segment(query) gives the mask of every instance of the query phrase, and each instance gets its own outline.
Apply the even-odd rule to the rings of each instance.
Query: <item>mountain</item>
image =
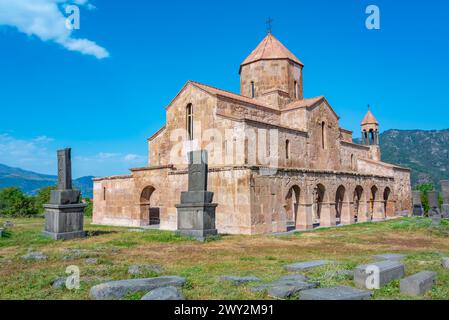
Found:
[[[0,188],[13,187],[18,187],[24,192],[30,195],[36,194],[38,190],[44,187],[55,185],[57,184],[57,176],[41,174],[17,168],[13,168],[2,164],[0,164]],[[93,196],[93,176],[87,176],[73,180],[74,187],[82,192],[83,197],[92,198]]]
[[[414,186],[418,184],[430,182],[440,190],[440,180],[449,179],[449,129],[445,130],[434,130],[430,131],[418,130],[389,130],[380,134],[380,143],[383,161],[400,165],[412,169],[412,185]]]

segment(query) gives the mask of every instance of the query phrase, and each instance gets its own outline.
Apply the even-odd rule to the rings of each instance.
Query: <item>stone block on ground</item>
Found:
[[[174,276],[161,276],[163,277],[137,279],[123,280],[108,282],[94,286],[90,289],[90,298],[96,300],[117,300],[122,298],[127,294],[139,292],[148,292],[158,288],[170,286],[182,286],[186,282],[185,278]]]
[[[14,223],[10,221],[6,221],[3,223],[3,227],[6,228],[10,228],[14,227]]]
[[[400,261],[403,260],[406,256],[402,254],[388,253],[384,254],[380,254],[371,256],[375,259],[386,260]]]
[[[357,287],[362,288],[362,289],[367,288],[367,280],[369,276],[372,279],[379,279],[373,282],[373,288],[379,289],[394,280],[403,278],[405,274],[405,268],[403,264],[397,261],[389,260],[384,260],[386,261],[375,262],[368,264],[357,266],[354,270],[354,281]],[[376,276],[373,270],[377,270],[378,275]]]
[[[48,257],[44,254],[41,252],[28,252],[27,254],[22,256],[21,258],[24,260],[29,261],[39,261],[46,260]]]
[[[261,281],[260,278],[253,276],[240,277],[236,276],[222,276],[220,279],[223,281],[227,281],[231,282],[236,285],[241,285],[250,282],[254,282]]]
[[[400,292],[403,294],[411,295],[415,296],[424,295],[426,292],[431,290],[435,282],[437,274],[434,272],[426,271],[421,272],[405,278],[400,281]]]
[[[66,286],[66,282],[67,278],[63,277],[59,277],[55,279],[51,282],[52,288],[57,289],[64,288]]]
[[[445,257],[443,258],[442,259],[442,264],[443,268],[448,269],[449,269],[449,257]]]
[[[305,290],[300,293],[300,300],[368,300],[371,298],[372,292],[358,289],[347,286],[335,286],[337,287],[323,288]]]
[[[285,266],[285,269],[291,271],[302,271],[322,266],[335,263],[334,261],[324,260],[316,260],[314,261],[307,261],[290,264]]]
[[[137,275],[140,274],[151,272],[159,274],[163,272],[163,270],[162,266],[154,264],[146,264],[144,265],[133,265],[129,266],[128,271],[129,274]]]
[[[178,288],[171,286],[167,286],[169,287],[163,287],[155,289],[149,292],[140,299],[142,300],[185,300],[185,298]]]
[[[85,261],[86,264],[94,265],[98,263],[98,259],[96,258],[87,258]]]
[[[251,290],[254,292],[267,292],[269,296],[276,298],[283,299],[290,297],[297,294],[303,290],[315,288],[317,284],[309,281],[309,279],[303,275],[297,274],[299,275],[290,275],[282,277],[275,281],[255,287]]]

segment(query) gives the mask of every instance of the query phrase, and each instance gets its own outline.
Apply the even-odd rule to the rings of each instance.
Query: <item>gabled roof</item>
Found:
[[[274,112],[281,112],[274,108],[255,99],[253,99],[228,91],[193,81],[189,80],[171,101],[165,108],[166,111],[189,84],[213,96],[220,96],[236,100],[245,103],[255,106],[257,106],[268,109]]]
[[[265,38],[262,41],[252,52],[244,61],[241,65],[240,68],[245,65],[261,60],[269,60],[286,59],[290,60],[299,65],[303,66],[303,63],[294,55],[277,39],[270,33],[269,32]]]
[[[372,124],[379,125],[378,121],[375,118],[369,109],[364,118],[362,121],[361,125],[367,125]]]
[[[310,107],[321,101],[323,98],[324,100],[324,96],[317,96],[319,97],[307,98],[308,99],[295,100],[295,101],[288,104],[281,110],[283,111],[288,111],[300,108],[309,107]]]
[[[317,97],[305,99],[297,100],[288,104],[281,110],[282,112],[294,110],[301,108],[312,108],[318,105],[318,103],[324,101],[329,108],[332,113],[337,119],[341,119],[340,118],[324,96],[319,96]]]

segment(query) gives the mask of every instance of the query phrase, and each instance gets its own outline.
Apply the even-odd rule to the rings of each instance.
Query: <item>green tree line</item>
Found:
[[[421,184],[415,187],[415,190],[421,192],[421,200],[424,211],[427,215],[430,209],[429,204],[428,195],[427,193],[435,190],[434,185],[431,183],[424,183],[426,184]],[[443,203],[443,199],[441,194],[439,194],[439,204],[441,210],[441,208]]]
[[[35,196],[29,196],[22,192],[19,188],[13,187],[0,189],[0,216],[17,217],[28,217],[42,215],[44,212],[43,204],[49,203],[51,191],[56,189],[55,185],[50,187],[41,188]],[[92,216],[92,211],[93,207],[91,199],[85,198],[83,199],[87,205],[85,212],[85,216]]]

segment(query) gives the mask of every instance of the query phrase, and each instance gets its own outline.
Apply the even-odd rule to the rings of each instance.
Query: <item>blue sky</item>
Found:
[[[340,125],[358,135],[360,122],[369,104],[382,129],[449,129],[449,106],[447,101],[449,65],[448,27],[449,1],[435,0],[424,2],[395,0],[349,1],[318,0],[274,1],[171,1],[43,0],[0,0],[0,163],[45,173],[55,173],[55,149],[68,146],[73,147],[74,163],[74,176],[124,174],[131,167],[146,165],[147,139],[165,123],[164,108],[188,79],[194,80],[235,92],[239,91],[238,66],[266,35],[266,17],[273,17],[273,34],[304,63],[304,91],[306,98],[324,94],[341,118]],[[61,29],[53,5],[63,14],[63,5],[77,1],[81,14],[81,28],[70,33]],[[381,30],[365,29],[366,7],[371,4],[379,6],[381,14]],[[49,15],[41,17],[39,28],[29,23],[36,17],[18,4],[30,2],[46,6]]]

